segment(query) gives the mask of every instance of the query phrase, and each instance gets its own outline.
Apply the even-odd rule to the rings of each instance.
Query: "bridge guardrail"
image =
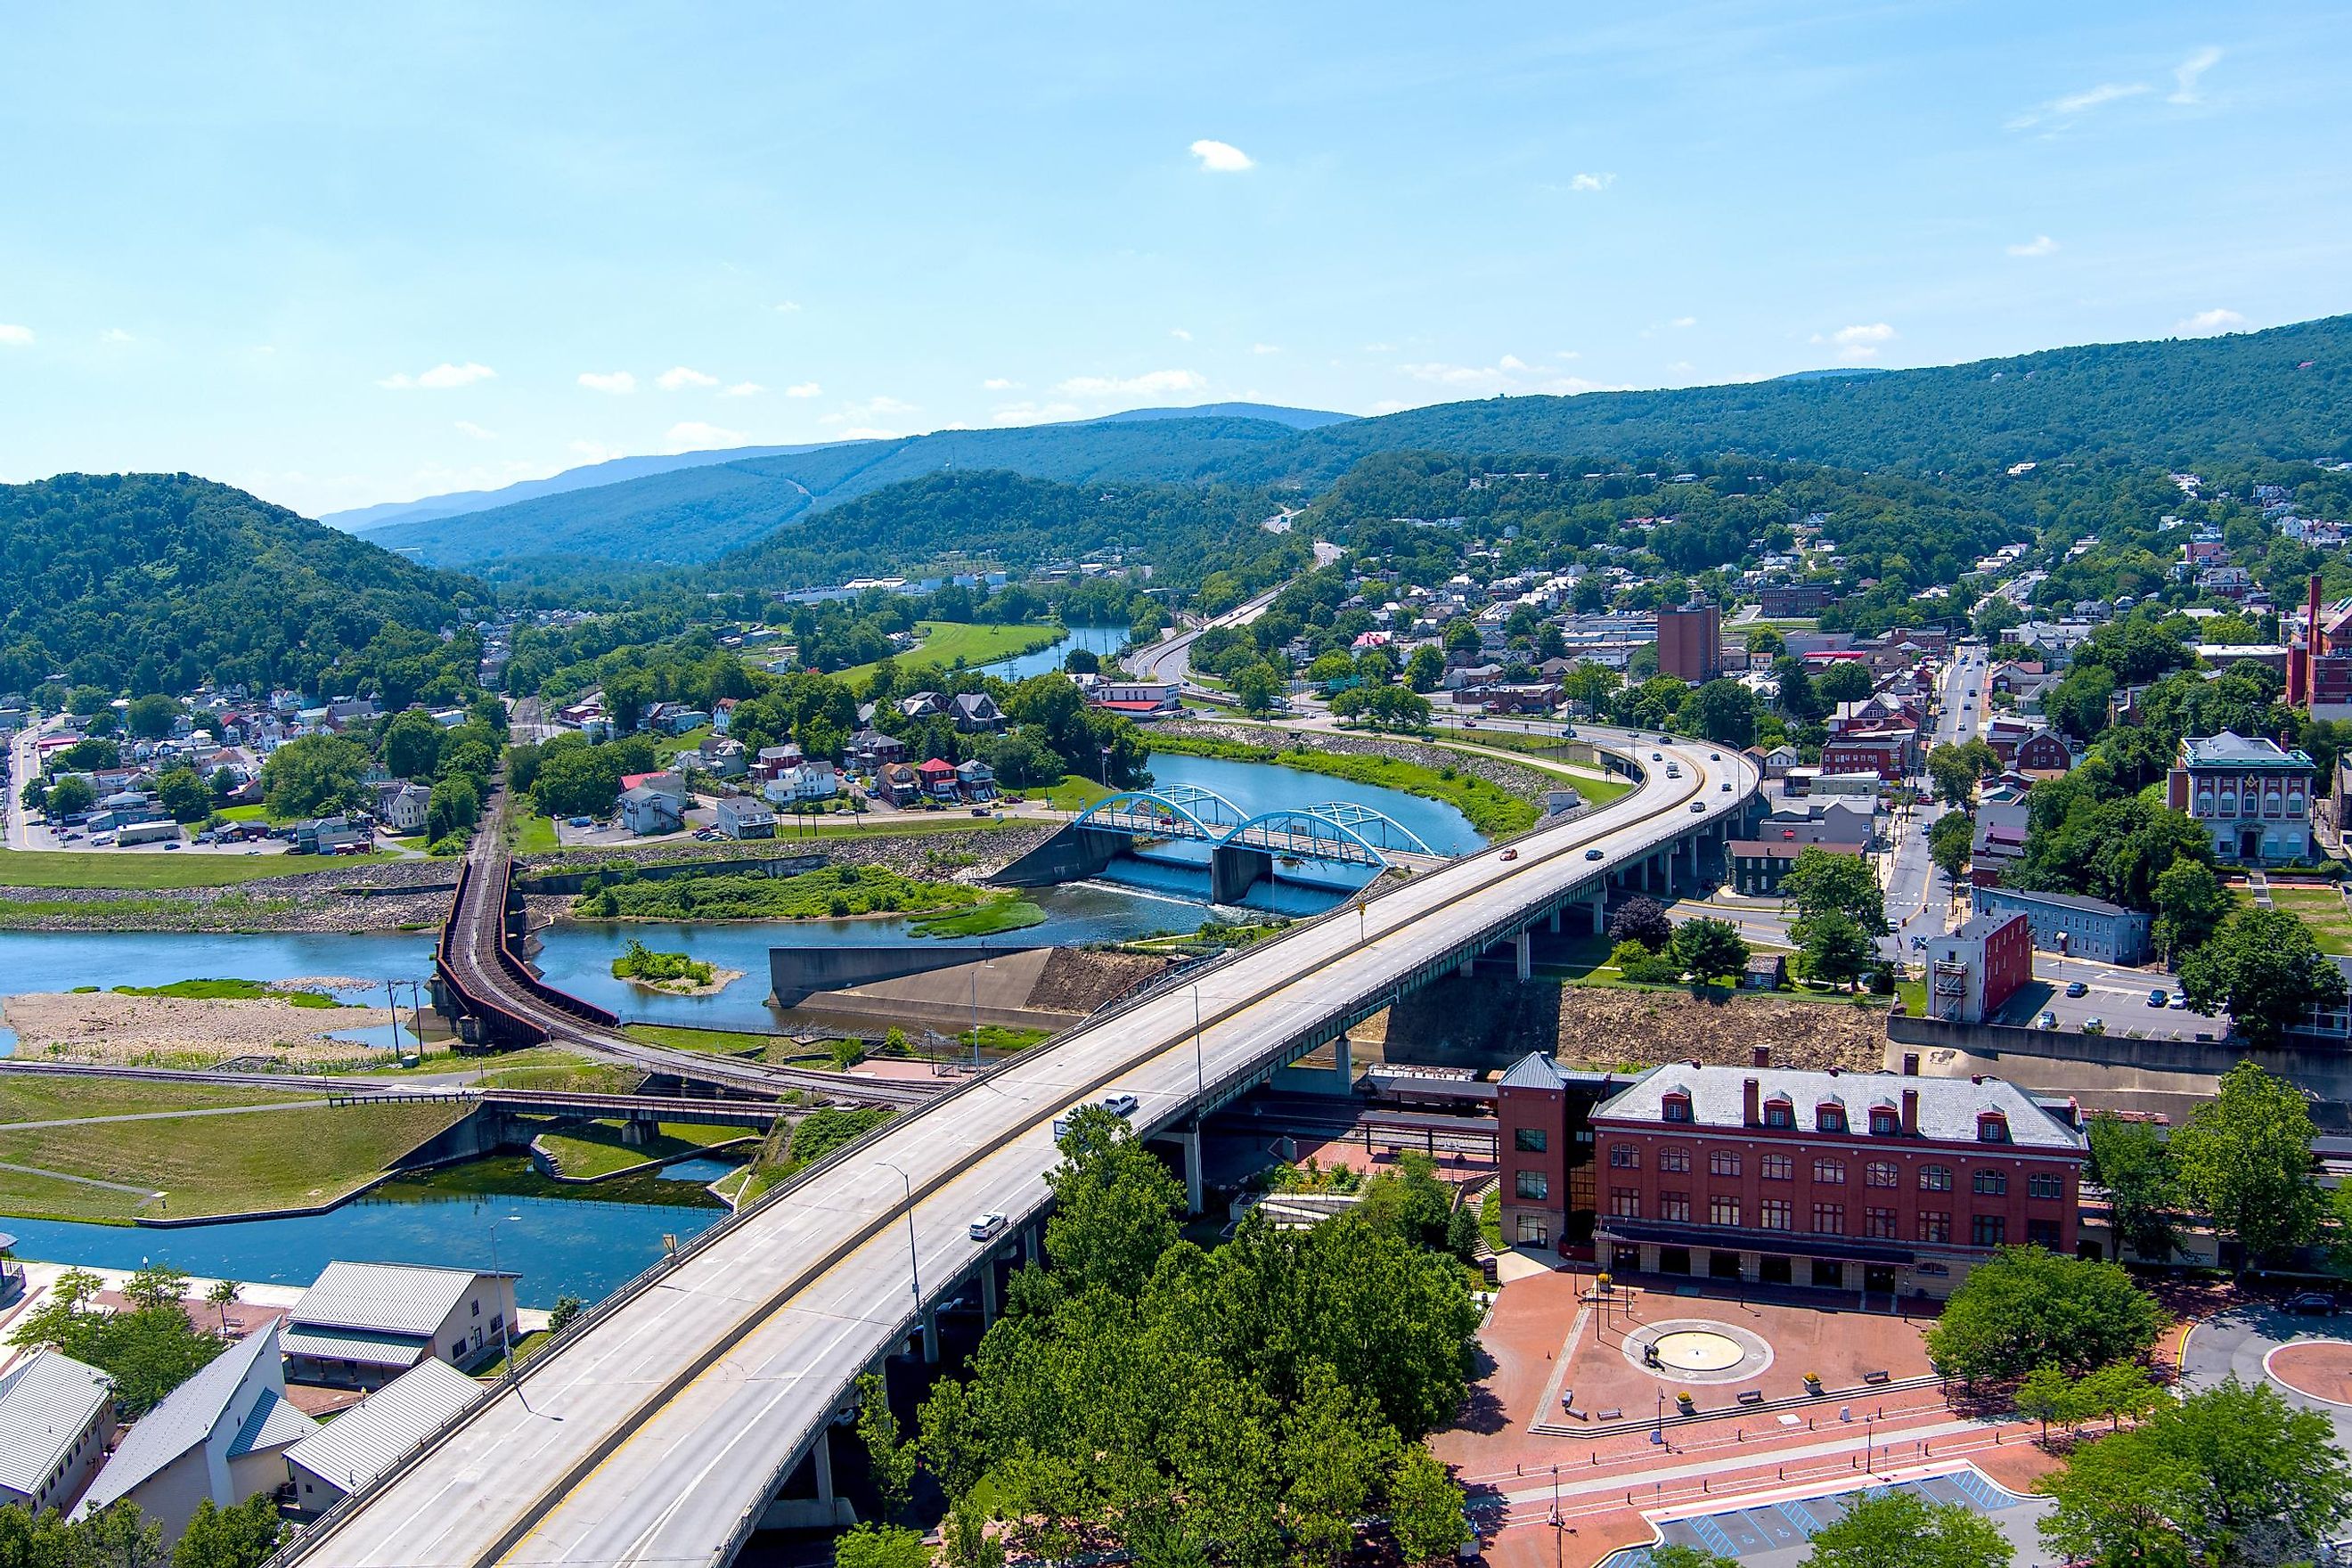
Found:
[[[819,1159],[683,1245],[578,1315],[520,1369],[510,1365],[499,1386],[521,1384],[712,1245],[834,1169],[864,1157],[872,1147],[907,1123],[943,1110],[1074,1033],[1121,1017],[1165,993],[1157,985],[1144,987],[1029,1050],[990,1065],[948,1091],[898,1114]],[[373,1480],[340,1499],[271,1557],[265,1568],[289,1568],[313,1545],[331,1537],[373,1497],[403,1477],[432,1449],[475,1421],[495,1403],[495,1391],[426,1433]],[[1358,904],[1388,897],[1410,883],[1397,879],[1290,926],[1268,940],[1233,950],[1178,972],[1189,981],[1353,911]],[[785,1295],[827,1269],[893,1224],[939,1184],[934,1182],[910,1198],[900,1198],[783,1287]],[[748,1320],[672,1381],[679,1386],[699,1374],[758,1326]],[[1271,1067],[1252,1066],[1222,1073],[1204,1099],[1227,1095],[1271,1071]],[[1226,1020],[1255,1004],[1286,981],[1233,1003],[1202,1020],[1203,1026]],[[1006,1131],[968,1157],[967,1165],[987,1157],[1037,1125],[1031,1121]],[[1387,1004],[1365,1005],[1395,993],[1405,982],[1400,979],[1360,994],[1350,1007],[1366,1007],[1358,1019]],[[730,1547],[740,1546],[765,1509],[765,1498],[739,1522]],[[1558,824],[1542,824],[1490,844],[1483,853],[1515,845]],[[1110,1085],[1128,1069],[1123,1068],[1106,1075],[1071,1098],[1080,1100]],[[1644,854],[1687,830],[1687,824],[1678,824],[1671,830],[1643,841]],[[589,1456],[588,1467],[601,1463],[625,1435]],[[1420,966],[1412,973],[1459,965],[1459,956]],[[1505,929],[1528,919],[1524,912],[1498,923]],[[835,1405],[854,1382],[854,1376],[833,1395]],[[1447,952],[1457,955],[1465,944],[1457,944]],[[919,1311],[903,1321],[919,1321]]]

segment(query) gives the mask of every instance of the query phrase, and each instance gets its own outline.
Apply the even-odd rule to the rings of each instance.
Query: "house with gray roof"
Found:
[[[329,1266],[289,1313],[284,1325],[285,1354],[296,1383],[376,1389],[425,1360],[437,1359],[464,1371],[499,1355],[514,1327],[516,1274],[421,1266],[336,1261]]]
[[[426,1359],[365,1397],[286,1451],[286,1463],[294,1490],[295,1511],[303,1518],[312,1517],[338,1502],[346,1493],[372,1482],[434,1432],[482,1397],[483,1385],[438,1359]]]
[[[204,1500],[226,1509],[284,1485],[286,1450],[316,1429],[319,1424],[287,1401],[278,1329],[274,1323],[231,1345],[133,1424],[69,1516],[82,1520],[126,1499],[161,1526],[167,1546],[178,1538]]]
[[[101,1463],[115,1426],[110,1381],[105,1373],[47,1348],[33,1352],[0,1377],[0,1504],[19,1503],[34,1513],[68,1506]]]

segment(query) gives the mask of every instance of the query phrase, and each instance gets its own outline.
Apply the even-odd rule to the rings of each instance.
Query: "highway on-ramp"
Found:
[[[726,1562],[758,1521],[769,1497],[839,1405],[855,1377],[912,1330],[919,1307],[968,1276],[990,1247],[967,1234],[972,1215],[998,1211],[1018,1225],[1041,1209],[1055,1153],[1049,1121],[1074,1102],[1116,1088],[1138,1095],[1145,1131],[1184,1123],[1195,1104],[1215,1102],[1352,1017],[1570,896],[1584,897],[1597,873],[1636,862],[1744,807],[1757,779],[1748,758],[1695,742],[1641,744],[1646,781],[1611,806],[1486,850],[1238,952],[1182,984],[1098,1018],[912,1112],[701,1239],[674,1268],[605,1304],[444,1437],[296,1543],[287,1560],[314,1565],[688,1564]],[[1679,763],[1679,778],[1647,759],[1653,748]]]

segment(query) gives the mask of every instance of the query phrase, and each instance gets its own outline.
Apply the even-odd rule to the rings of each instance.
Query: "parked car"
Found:
[[[2106,1031],[2103,1017],[2095,1016],[2084,1020],[2082,1029],[2084,1034],[2102,1035]]]
[[[2045,1010],[2037,1015],[2033,1027],[2042,1030],[2055,1030],[2058,1026],[2056,1016],[2053,1011]]]
[[[2189,1004],[2185,993],[2176,992],[2171,994],[2168,1006],[2169,1010],[2188,1010]]]
[[[2068,983],[2064,988],[2064,994],[2071,998],[2078,998],[2087,994],[2087,984],[2078,979]]]
[[[983,1241],[991,1239],[1004,1230],[1008,1223],[1006,1215],[1002,1213],[991,1211],[976,1216],[969,1223],[968,1231],[971,1239]]]
[[[2148,994],[2148,1005],[2153,1007],[2162,1008],[2167,1006],[2169,999],[2167,992],[2162,988],[2152,988]]]
[[[2332,1295],[2320,1291],[2305,1291],[2290,1297],[2284,1304],[2285,1310],[2293,1313],[2311,1315],[2331,1314],[2337,1310],[2337,1302]]]

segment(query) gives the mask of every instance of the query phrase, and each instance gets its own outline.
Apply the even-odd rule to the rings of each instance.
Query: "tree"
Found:
[[[1724,1558],[1696,1547],[1676,1543],[1671,1543],[1652,1549],[1648,1560],[1651,1568],[1738,1568],[1737,1560]]]
[[[1310,663],[1306,672],[1306,679],[1317,685],[1330,689],[1347,684],[1356,679],[1358,673],[1356,661],[1344,650],[1332,649],[1318,656]]]
[[[551,1332],[559,1332],[578,1316],[584,1307],[582,1298],[570,1295],[560,1295],[549,1314],[548,1326]]]
[[[1483,636],[1475,622],[1466,617],[1457,617],[1448,622],[1443,635],[1444,648],[1448,655],[1475,656],[1483,649]]]
[[[2170,1140],[2170,1152],[2182,1190],[2200,1212],[2242,1246],[2247,1263],[2284,1252],[2311,1240],[2318,1223],[2319,1199],[2312,1171],[2313,1121],[2300,1090],[2246,1060],[2225,1074],[2213,1099],[2197,1106]]]
[[[1685,921],[1675,930],[1670,949],[1682,965],[1700,980],[1744,973],[1750,953],[1750,946],[1730,922],[1711,917],[1698,917]]]
[[[1435,689],[1444,679],[1445,666],[1444,653],[1433,645],[1425,644],[1415,648],[1407,660],[1404,671],[1408,686],[1413,692],[1425,693]]]
[[[2314,1561],[2316,1548],[2352,1510],[2352,1473],[2326,1415],[2292,1406],[2266,1384],[2245,1386],[2233,1376],[2217,1388],[2155,1405],[2144,1424],[2100,1438],[2075,1452],[2063,1468],[2036,1484],[2055,1504],[2037,1527],[2046,1545],[2068,1559],[2112,1568],[2146,1564],[2177,1568],[2254,1568]]]
[[[1063,664],[1065,672],[1072,675],[1101,673],[1100,658],[1093,651],[1083,647],[1075,647],[1066,655]]]
[[[1854,1500],[1839,1519],[1814,1535],[1805,1568],[2005,1568],[2013,1561],[2014,1550],[1997,1526],[1983,1515],[1958,1504],[1930,1504],[1915,1492],[1895,1491]]]
[[[2077,1424],[2083,1418],[2082,1400],[2077,1383],[2058,1367],[2046,1364],[2035,1368],[2020,1382],[2011,1397],[2012,1408],[2019,1416],[2040,1422],[2042,1439],[2046,1444],[2053,1421],[2068,1427]]]
[[[1390,1526],[1403,1562],[1410,1565],[1432,1564],[1451,1558],[1464,1538],[1464,1493],[1444,1467],[1419,1444],[1404,1448],[1389,1478],[1387,1489]]]
[[[385,725],[381,740],[384,767],[396,777],[413,780],[429,780],[436,776],[446,731],[425,712],[409,710],[393,717]]]
[[[125,726],[133,739],[160,740],[171,735],[176,720],[185,711],[182,703],[168,695],[152,694],[131,699],[125,711]]]
[[[217,1508],[209,1497],[201,1500],[170,1557],[173,1568],[258,1568],[275,1551],[286,1529],[274,1496],[263,1492],[226,1509]]]
[[[2073,1377],[2145,1352],[2166,1321],[2161,1310],[2118,1265],[2066,1257],[2037,1247],[2006,1247],[1971,1270],[1926,1338],[1930,1359],[1939,1374],[1972,1383],[2016,1378],[2045,1364]]]
[[[156,777],[155,785],[159,804],[177,823],[201,822],[211,814],[213,799],[204,782],[192,768],[178,767],[166,770]]]
[[[1285,1521],[1300,1562],[1337,1563],[1354,1543],[1355,1521],[1364,1513],[1376,1486],[1387,1469],[1395,1438],[1365,1393],[1346,1385],[1328,1364],[1315,1362],[1306,1368],[1302,1389],[1284,1413],[1279,1462],[1290,1479],[1283,1499]]]
[[[884,1378],[869,1372],[856,1381],[860,1400],[856,1428],[868,1457],[870,1472],[880,1499],[882,1516],[885,1522],[902,1514],[909,1501],[919,1458],[916,1445],[901,1440],[899,1425],[889,1407]]]
[[[1928,837],[1930,859],[1952,882],[1957,883],[1967,869],[1972,857],[1975,823],[1965,812],[1953,811],[1937,817],[1930,826]]]
[[[241,1282],[229,1279],[215,1280],[208,1289],[205,1294],[206,1302],[215,1308],[219,1316],[222,1334],[225,1338],[229,1332],[227,1309],[237,1301],[242,1287]]]
[[[1859,977],[1873,951],[1872,942],[1862,927],[1844,912],[1834,909],[1791,922],[1790,932],[1800,944],[1801,959],[1807,976],[1833,984],[1847,984]]]
[[[2180,962],[2181,984],[2192,1008],[2210,1014],[2227,1009],[2238,1033],[2257,1047],[2273,1044],[2284,1028],[2314,1005],[2343,1003],[2347,990],[2342,973],[2318,949],[2309,926],[2289,910],[2246,908],[2229,914],[2203,944]]]
[[[1837,853],[1817,845],[1802,847],[1781,880],[1782,894],[1794,901],[1801,917],[1811,918],[1833,910],[1845,915],[1867,932],[1882,930],[1885,922],[1884,893],[1867,859],[1860,855]]]
[[[2179,1248],[2174,1215],[2183,1201],[2170,1149],[2155,1125],[2103,1113],[2092,1116],[2087,1131],[2091,1158],[2086,1178],[2107,1191],[2114,1233],[2119,1245],[2143,1262],[2163,1263]]]
[[[930,1553],[920,1534],[913,1530],[862,1523],[851,1528],[835,1543],[834,1568],[930,1568]]]
[[[122,1294],[136,1308],[143,1310],[180,1306],[185,1300],[190,1279],[187,1274],[167,1264],[150,1264],[133,1273],[123,1286]]]
[[[1776,658],[1786,651],[1785,639],[1776,628],[1768,626],[1756,627],[1747,634],[1746,647],[1752,659],[1759,656],[1768,660]]]
[[[1663,906],[1646,895],[1637,895],[1622,905],[1608,921],[1607,934],[1612,944],[1634,941],[1652,952],[1663,952],[1674,939],[1674,927]]]
[[[2153,930],[2159,947],[2168,954],[2185,954],[2205,944],[2233,907],[2234,900],[2210,867],[2192,859],[2177,859],[2156,879],[2153,899],[2156,920]]]
[[[265,800],[272,815],[280,817],[311,817],[359,809],[367,797],[362,782],[370,763],[366,752],[352,742],[339,735],[311,735],[292,740],[271,752],[261,770]]]
[[[1233,676],[1231,683],[1235,697],[1244,710],[1253,713],[1264,713],[1272,710],[1275,701],[1282,693],[1283,682],[1280,674],[1269,664],[1260,659],[1245,665]]]
[[[2074,1407],[2077,1420],[2105,1415],[2113,1427],[2119,1426],[2123,1418],[2138,1419],[2166,1401],[2168,1395],[2150,1376],[2146,1367],[2135,1362],[2119,1362],[2086,1374],[2076,1383]]]
[[[1606,666],[1589,660],[1579,660],[1561,679],[1564,699],[1586,712],[1599,712],[1621,682],[1620,674]]]
[[[170,1560],[164,1547],[161,1522],[147,1520],[137,1506],[125,1500],[82,1521],[71,1531],[71,1554],[63,1560],[79,1568],[160,1568]],[[57,1559],[41,1562],[41,1568],[50,1568]]]
[[[1979,781],[1996,768],[1998,760],[1988,744],[1979,738],[1971,738],[1967,743],[1937,745],[1927,755],[1927,771],[1941,797],[1949,805],[1965,808],[1974,801]]]
[[[1703,683],[1689,693],[1681,705],[1678,720],[1681,726],[1717,744],[1744,748],[1754,742],[1756,722],[1754,694],[1741,683],[1725,678]]]
[[[1850,702],[1861,701],[1871,696],[1874,687],[1874,678],[1867,665],[1859,660],[1840,660],[1830,664],[1812,683],[1815,693],[1828,710]]]
[[[1184,1204],[1183,1189],[1164,1163],[1130,1135],[1126,1121],[1099,1107],[1087,1107],[1072,1115],[1061,1144],[1063,1162],[1046,1177],[1056,1205],[1047,1222],[1046,1244],[1060,1271],[1081,1282],[1130,1297],[1139,1290],[1160,1257],[1179,1237],[1176,1217]]]
[[[77,775],[69,775],[60,779],[47,790],[42,807],[52,823],[66,816],[92,810],[96,803],[95,792],[88,781]]]
[[[478,793],[472,780],[462,774],[455,774],[434,784],[428,796],[425,834],[430,842],[468,830],[478,821],[480,807]]]
[[[1776,704],[1782,714],[1794,722],[1805,723],[1819,720],[1826,710],[1803,658],[1784,653],[1773,658],[1772,668],[1777,685]]]

